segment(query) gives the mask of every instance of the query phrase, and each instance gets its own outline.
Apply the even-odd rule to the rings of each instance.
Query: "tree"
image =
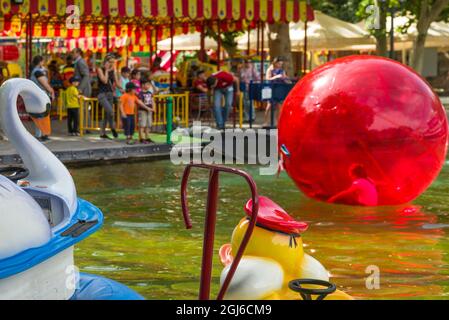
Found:
[[[357,14],[359,10],[361,4],[365,0],[312,0],[311,4],[313,8],[333,17],[337,18],[341,20],[353,23],[359,22],[361,19]]]
[[[376,53],[381,56],[388,56],[386,25],[388,8],[390,7],[390,0],[330,0],[326,1],[318,0],[312,0],[312,5],[315,10],[319,10],[326,14],[344,21],[352,23],[357,23],[364,19],[371,20],[375,15],[377,28],[372,28],[371,33],[376,39]],[[398,0],[391,0],[392,3],[396,1]]]
[[[357,16],[365,20],[369,29],[371,33],[376,39],[376,51],[377,55],[384,56],[388,56],[388,49],[387,20],[388,12],[395,8],[400,8],[401,0],[363,0],[359,2],[359,7],[357,12]]]
[[[244,33],[241,31],[226,31],[221,33],[221,44],[228,54],[231,57],[235,56],[237,52],[237,45],[236,38],[237,38]],[[213,38],[214,40],[218,42],[218,33],[214,28],[210,27],[209,26],[206,30],[206,36]]]
[[[291,43],[288,23],[276,23],[274,24],[270,24],[268,28],[268,42],[270,54],[272,58],[276,57],[281,56],[285,59],[286,65],[286,71],[288,76],[293,77],[294,75],[293,66],[293,62],[291,48]]]
[[[432,22],[448,18],[449,12],[449,0],[422,0],[418,1],[409,1],[414,4],[415,12],[417,19],[417,30],[418,34],[414,42],[414,53],[412,62],[412,66],[419,72],[422,72],[424,60],[424,53],[425,43],[430,26]]]
[[[402,31],[406,32],[408,27],[413,23],[416,23],[418,35],[414,40],[413,51],[411,64],[418,72],[422,72],[424,56],[425,43],[428,31],[432,22],[443,20],[447,20],[449,16],[449,0],[364,0],[360,2],[357,14],[361,18],[366,19],[372,16],[373,12],[367,9],[369,5],[374,5],[378,10],[378,14],[376,18],[378,19],[376,28],[372,28],[372,33],[375,37],[377,41],[377,50],[379,55],[386,55],[387,48],[386,19],[389,11],[399,13],[410,18],[409,22]]]
[[[276,23],[268,26],[268,30],[269,48],[271,57],[282,56],[286,61],[286,71],[289,76],[293,76],[294,75],[290,36],[289,29],[289,25],[286,23]],[[343,20],[351,22],[357,22],[361,19],[356,14],[356,13],[362,0],[311,0],[310,3],[314,9]]]

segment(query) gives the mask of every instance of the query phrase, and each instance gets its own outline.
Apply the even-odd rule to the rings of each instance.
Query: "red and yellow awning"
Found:
[[[174,17],[179,19],[184,18],[214,20],[233,20],[262,21],[270,23],[279,22],[293,22],[309,20],[313,20],[313,11],[307,9],[306,0],[24,0],[22,5],[14,5],[11,0],[0,0],[0,15],[25,15],[29,13],[44,16],[55,16],[66,17],[73,13],[74,7],[82,17],[111,17],[146,18],[161,19]]]

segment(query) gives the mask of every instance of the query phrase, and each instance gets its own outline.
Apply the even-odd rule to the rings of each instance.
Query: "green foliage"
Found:
[[[223,47],[228,53],[228,54],[232,56],[235,52],[237,48],[237,44],[236,39],[244,33],[243,31],[227,31],[221,33],[221,43]],[[212,38],[216,41],[218,41],[218,34],[215,30],[211,28],[207,28],[206,30],[206,34],[207,36]]]
[[[311,3],[313,8],[333,17],[349,22],[354,23],[358,22],[362,19],[357,14],[362,3],[367,1],[361,0],[324,0],[312,0]]]
[[[314,9],[322,11],[324,13],[339,19],[353,23],[355,23],[367,18],[372,14],[366,9],[371,5],[378,5],[381,10],[388,11],[392,8],[395,8],[397,13],[410,16],[414,20],[419,18],[419,14],[423,0],[417,0],[350,0],[312,0],[311,3]],[[449,5],[440,15],[437,21],[443,20],[444,21],[449,21]],[[436,0],[429,0],[428,2],[430,7],[435,4]]]

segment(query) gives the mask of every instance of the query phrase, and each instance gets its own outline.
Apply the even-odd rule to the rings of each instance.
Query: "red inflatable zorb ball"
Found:
[[[352,56],[333,61],[315,70],[303,78],[290,93],[284,103],[279,122],[279,147],[286,171],[296,184],[307,196],[327,202],[340,193],[350,190],[335,203],[358,204],[353,197],[357,197],[357,186],[362,185],[360,193],[367,192],[369,197],[371,182],[377,192],[377,201],[370,205],[392,205],[406,203],[418,197],[436,178],[444,163],[447,149],[448,127],[445,110],[430,86],[416,73],[409,68],[395,61],[373,56]],[[354,171],[362,176],[360,182]]]

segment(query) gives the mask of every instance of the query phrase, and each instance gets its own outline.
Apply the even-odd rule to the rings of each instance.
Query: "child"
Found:
[[[139,132],[140,143],[147,144],[153,142],[150,138],[150,131],[152,124],[153,112],[155,112],[153,95],[154,89],[151,80],[146,78],[141,81],[142,89],[139,95],[139,99],[144,103],[147,108],[139,108],[138,114]]]
[[[139,94],[141,90],[140,84],[141,78],[141,71],[137,69],[133,69],[131,73],[131,79],[130,81],[134,83],[136,87],[136,94]]]
[[[134,144],[133,138],[135,126],[136,105],[148,111],[152,111],[136,96],[136,91],[137,87],[133,82],[129,82],[126,86],[126,92],[120,97],[119,108],[121,113],[123,124],[128,146]]]
[[[369,206],[376,206],[378,203],[378,193],[374,181],[369,178],[364,166],[356,163],[351,165],[348,172],[352,183],[350,187],[340,192],[329,199],[328,202],[333,203],[349,203],[354,205]]]
[[[116,96],[118,99],[122,96],[125,91],[126,85],[130,80],[130,76],[131,72],[130,68],[126,67],[122,67],[121,70],[119,82],[116,89]]]
[[[66,90],[66,95],[67,117],[68,131],[70,136],[79,136],[79,132],[80,102],[79,100],[81,96],[77,88],[80,83],[80,78],[74,76],[69,79],[70,86]]]

